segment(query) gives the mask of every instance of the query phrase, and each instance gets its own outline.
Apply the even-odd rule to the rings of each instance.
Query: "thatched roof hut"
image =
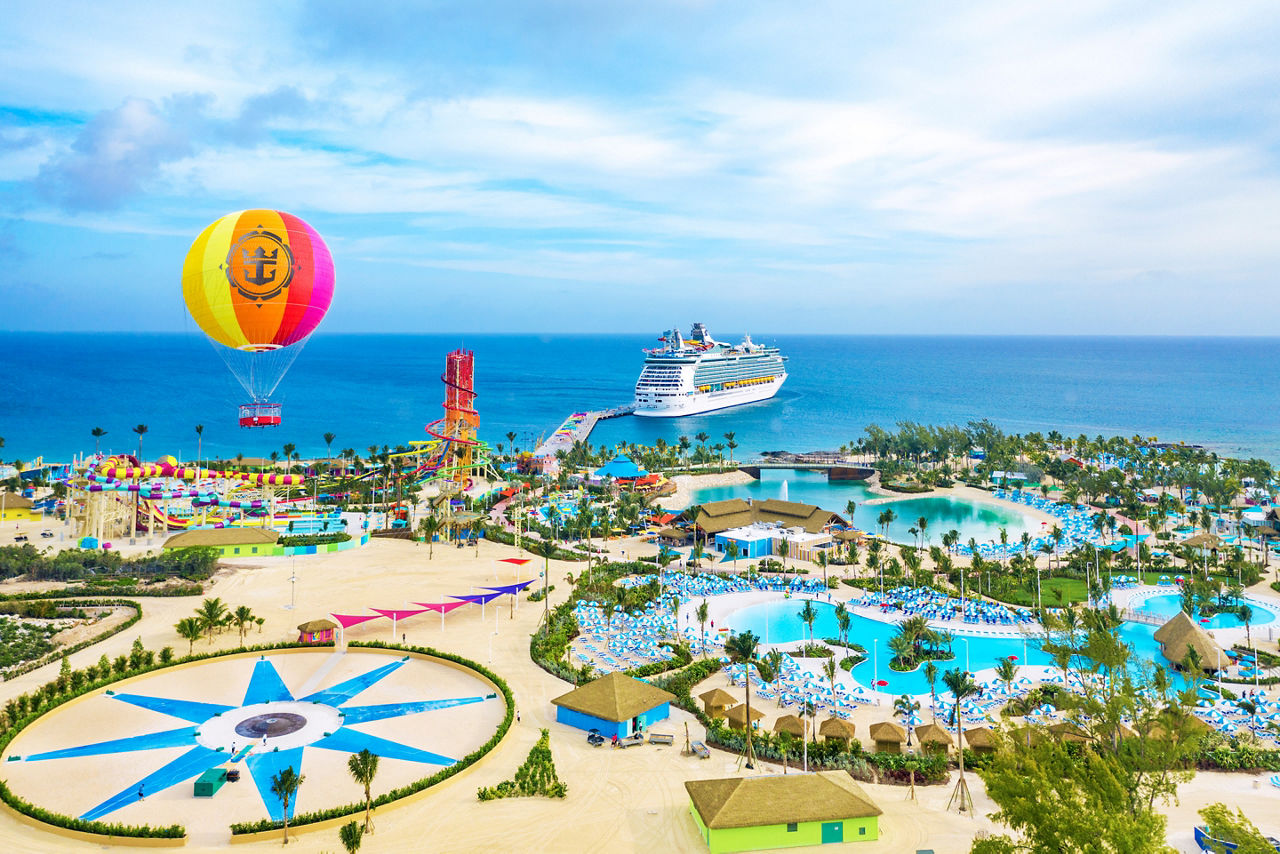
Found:
[[[937,748],[943,750],[951,747],[954,743],[951,734],[941,726],[935,723],[927,723],[916,727],[914,731],[917,739],[921,745],[927,748]]]
[[[1194,649],[1199,658],[1202,669],[1209,671],[1215,671],[1219,669],[1222,660],[1226,658],[1222,653],[1221,647],[1184,611],[1180,612],[1158,629],[1152,637],[1160,644],[1162,653],[1170,662],[1179,667],[1188,654],[1188,650]]]
[[[963,735],[966,746],[977,752],[985,752],[994,751],[998,745],[995,733],[990,727],[978,726],[964,731]]]
[[[699,695],[699,699],[704,705],[704,709],[707,716],[713,719],[724,717],[727,708],[737,705],[738,701],[733,695],[721,688],[716,688]]]
[[[746,729],[746,719],[747,709],[745,704],[741,704],[728,709],[725,714],[725,718],[731,728],[742,730]],[[764,717],[764,713],[755,708],[750,709],[752,723]]]
[[[654,708],[670,702],[676,698],[672,694],[647,683],[619,672],[613,672],[551,700],[554,705],[609,722],[628,721]]]
[[[1186,547],[1205,548],[1215,549],[1219,547],[1221,543],[1221,539],[1216,535],[1206,532],[1191,537],[1178,544]]]
[[[806,735],[804,722],[798,717],[792,714],[780,716],[775,722],[773,728],[773,732],[778,733],[786,732],[790,735],[803,738]]]
[[[902,744],[906,742],[906,730],[896,722],[884,721],[869,725],[869,736],[876,745],[876,750],[880,752],[900,752]]]
[[[883,812],[848,774],[842,771],[825,771],[810,774],[740,777],[711,780],[687,781],[685,785],[694,808],[705,827],[712,830],[835,821],[877,816]]]
[[[835,716],[822,722],[818,732],[819,736],[825,739],[842,741],[847,747],[855,737],[855,725],[851,722]]]

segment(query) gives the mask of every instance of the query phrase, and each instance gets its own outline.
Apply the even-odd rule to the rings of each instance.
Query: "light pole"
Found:
[[[873,691],[878,691],[878,680],[878,638],[873,638]]]

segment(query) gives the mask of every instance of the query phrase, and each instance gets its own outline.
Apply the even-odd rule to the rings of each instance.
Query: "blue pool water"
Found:
[[[894,694],[924,694],[930,691],[922,666],[911,672],[894,672],[888,666],[887,642],[896,632],[896,623],[886,623],[852,614],[850,641],[865,646],[870,657],[852,671],[853,679],[869,689],[878,678],[889,683],[879,689]],[[954,660],[935,662],[940,673],[956,667],[976,671],[994,667],[999,659],[1017,656],[1018,664],[1051,665],[1052,661],[1032,639],[1025,642],[1020,638],[1005,638],[957,633],[953,646]],[[728,621],[736,631],[752,631],[762,639],[774,644],[808,640],[808,629],[799,618],[802,600],[786,599],[751,606],[733,613]],[[1125,622],[1120,630],[1121,637],[1143,658],[1164,662],[1153,636],[1156,626]],[[813,631],[813,638],[837,637],[838,628],[834,606],[814,601],[818,614]],[[874,664],[873,652],[879,660],[879,667]]]
[[[1181,596],[1177,594],[1165,594],[1148,598],[1138,606],[1139,610],[1152,613],[1165,618],[1171,618],[1177,614],[1181,608]],[[1253,615],[1250,625],[1255,626],[1273,622],[1276,618],[1276,613],[1254,600],[1250,599],[1247,603],[1252,607]],[[1217,614],[1201,625],[1209,629],[1242,627],[1243,623],[1233,614]]]
[[[892,509],[897,517],[887,528],[891,541],[902,543],[915,542],[915,537],[910,532],[921,516],[928,520],[926,533],[929,544],[939,544],[942,535],[952,529],[960,530],[963,543],[972,538],[981,543],[998,540],[1000,528],[1005,528],[1010,542],[1017,542],[1024,531],[1039,537],[1041,530],[1040,522],[1015,508],[987,502],[976,502],[945,496],[906,499],[885,505],[866,505],[866,501],[879,497],[860,482],[843,481],[829,482],[825,473],[782,469],[766,469],[761,472],[761,479],[742,484],[693,489],[691,501],[699,504],[733,498],[769,499],[782,497],[784,481],[788,500],[817,505],[848,518],[847,505],[849,501],[855,502],[854,525],[865,530],[878,531],[876,519],[885,509]]]

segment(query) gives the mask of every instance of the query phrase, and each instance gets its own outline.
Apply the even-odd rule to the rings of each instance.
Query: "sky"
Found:
[[[225,213],[252,207],[284,209],[309,221],[329,243],[337,270],[337,292],[320,332],[653,332],[694,321],[760,333],[1270,334],[1280,250],[1280,10],[1271,2],[847,2],[472,0],[412,3],[25,3],[9,8],[0,36],[0,330],[192,331],[179,286],[183,256],[200,229]]]

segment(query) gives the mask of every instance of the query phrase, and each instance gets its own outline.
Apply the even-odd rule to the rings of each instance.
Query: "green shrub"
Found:
[[[549,748],[549,729],[542,729],[540,738],[516,772],[513,780],[504,781],[493,787],[481,787],[476,794],[481,801],[520,796],[524,797],[541,796],[563,799],[567,794],[567,785],[559,780]]]

